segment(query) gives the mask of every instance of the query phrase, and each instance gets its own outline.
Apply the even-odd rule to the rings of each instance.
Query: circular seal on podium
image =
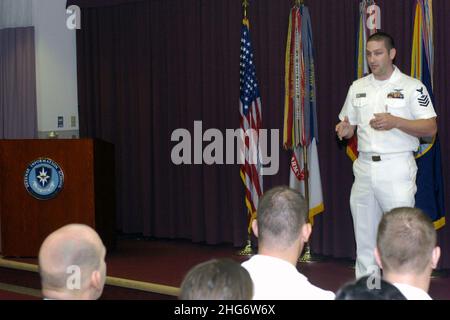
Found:
[[[48,158],[39,158],[39,159],[32,161],[28,166],[24,174],[24,185],[27,191],[34,197],[40,200],[47,200],[56,197],[62,189],[64,182],[64,174],[60,166],[54,161]]]

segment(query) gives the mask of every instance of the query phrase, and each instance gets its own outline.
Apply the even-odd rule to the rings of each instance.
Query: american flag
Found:
[[[245,202],[250,218],[248,229],[250,234],[252,221],[256,218],[256,211],[260,197],[263,191],[262,167],[259,146],[259,130],[262,126],[261,103],[259,89],[257,81],[255,65],[253,61],[253,53],[250,36],[248,19],[244,18],[242,27],[241,42],[240,65],[240,128],[246,134],[242,136],[245,141],[241,156],[245,156],[245,163],[242,161],[240,172],[241,177],[245,187]]]

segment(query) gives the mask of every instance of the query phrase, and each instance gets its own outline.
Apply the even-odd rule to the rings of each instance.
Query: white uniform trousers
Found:
[[[417,165],[412,153],[402,153],[382,155],[376,155],[368,153],[360,153],[358,158],[353,165],[353,171],[355,179],[351,192],[350,200],[357,250],[357,255],[355,268],[356,278],[361,277],[376,270],[376,262],[374,256],[378,226],[383,214],[394,208],[401,207],[413,207],[415,203]]]

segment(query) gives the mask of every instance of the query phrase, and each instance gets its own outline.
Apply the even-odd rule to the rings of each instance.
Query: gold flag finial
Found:
[[[302,5],[304,5],[304,0],[295,0],[295,5],[299,7]]]
[[[249,5],[249,0],[243,0],[242,7],[243,5],[244,11],[244,18],[247,18],[247,8]]]

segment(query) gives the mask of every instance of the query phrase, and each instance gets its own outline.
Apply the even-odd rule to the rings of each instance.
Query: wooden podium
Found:
[[[108,249],[112,249],[114,245],[115,214],[114,149],[112,144],[97,139],[74,139],[70,140],[50,139],[48,140],[0,140],[0,199],[1,251],[3,256],[22,257],[36,257],[42,243],[46,236],[61,226],[71,223],[82,223],[93,227],[99,234]],[[63,171],[64,181],[61,191],[54,198],[46,200],[39,200],[30,194],[25,187],[25,173],[30,164],[41,158],[48,158],[57,163]]]

